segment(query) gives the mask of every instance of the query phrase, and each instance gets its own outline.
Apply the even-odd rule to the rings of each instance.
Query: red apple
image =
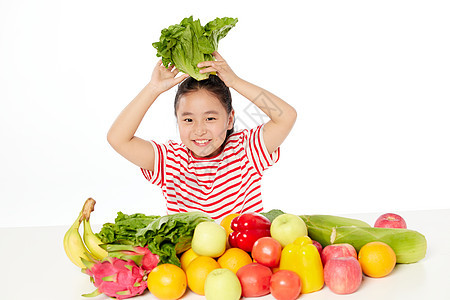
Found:
[[[326,246],[322,251],[321,255],[322,261],[323,266],[325,266],[327,262],[328,261],[332,258],[339,257],[353,257],[357,259],[357,253],[355,249],[351,244],[346,243],[343,243],[339,244],[334,244]]]
[[[331,258],[325,266],[324,269],[324,278],[325,284],[329,287],[331,291],[337,294],[349,294],[354,292],[358,289],[361,284],[362,280],[362,272],[361,267],[357,259],[351,256],[352,257],[339,257]]]
[[[313,245],[316,246],[317,249],[319,253],[320,256],[321,254],[323,249],[322,245],[318,242],[314,240],[312,240]]]
[[[272,274],[271,268],[265,266],[258,263],[252,263],[244,266],[239,269],[236,274],[241,284],[242,288],[242,297],[257,297],[269,294],[270,290],[270,281]]]
[[[405,228],[406,230],[407,226],[405,220],[399,215],[392,213],[386,213],[377,218],[374,227],[385,228]]]

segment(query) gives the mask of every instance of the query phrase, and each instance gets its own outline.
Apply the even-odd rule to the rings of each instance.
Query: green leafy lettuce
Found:
[[[170,263],[180,266],[180,261],[176,255],[190,248],[192,238],[196,225],[205,221],[213,221],[209,216],[201,212],[193,212],[181,213],[163,216],[149,216],[139,213],[129,215],[118,212],[115,223],[105,223],[100,231],[97,235],[104,244],[125,244],[139,246],[148,246],[151,252],[160,256],[160,260],[159,264],[166,263]]]
[[[271,221],[269,222],[273,222],[273,220],[278,216],[284,214],[284,212],[278,209],[273,209],[267,212],[261,212],[262,215],[266,217]]]
[[[194,21],[192,16],[182,20],[180,24],[171,25],[167,28],[162,30],[159,42],[152,43],[153,47],[157,49],[157,56],[162,58],[162,62],[166,68],[169,64],[174,65],[179,70],[200,81],[209,77],[209,73],[200,74],[197,65],[200,62],[213,60],[212,53],[218,49],[218,43],[220,39],[224,38],[227,34],[235,25],[239,19],[226,17],[222,18],[218,18],[208,23],[203,27],[198,19]]]

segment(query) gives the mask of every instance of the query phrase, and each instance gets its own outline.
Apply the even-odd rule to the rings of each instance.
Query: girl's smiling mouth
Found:
[[[209,139],[195,139],[197,140],[193,140],[194,144],[195,144],[200,147],[203,147],[209,144],[211,140]]]

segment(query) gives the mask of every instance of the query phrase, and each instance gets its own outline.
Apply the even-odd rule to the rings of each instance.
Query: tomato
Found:
[[[275,299],[280,300],[292,300],[296,299],[300,295],[302,286],[300,278],[297,273],[289,270],[280,270],[272,275],[270,282],[270,292]]]
[[[242,288],[242,297],[257,297],[269,294],[270,290],[270,280],[272,276],[272,272],[271,269],[258,263],[252,263],[244,266],[239,269],[236,274],[241,284]]]
[[[281,255],[282,247],[278,241],[273,238],[269,237],[262,237],[255,242],[253,246],[251,254],[254,259],[259,263],[268,267],[277,267],[279,264]]]

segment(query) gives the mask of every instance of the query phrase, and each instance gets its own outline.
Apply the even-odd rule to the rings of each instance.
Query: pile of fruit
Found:
[[[398,263],[414,263],[423,258],[426,252],[426,238],[418,232],[407,228],[404,220],[400,215],[386,214],[379,217],[373,227],[361,220],[325,215],[305,215],[299,216],[277,210],[261,213],[230,214],[218,223],[202,213],[185,213],[166,216],[125,215],[119,212],[114,223],[106,223],[98,234],[94,234],[88,220],[96,202],[89,197],[77,219],[64,237],[64,247],[69,258],[89,276],[97,290],[84,296],[106,295],[118,299],[126,299],[143,293],[147,290],[159,299],[179,299],[189,290],[210,300],[226,299],[231,300],[243,297],[259,297],[270,293],[275,299],[282,300],[297,299],[299,295],[319,291],[326,285],[333,293],[348,294],[356,292],[361,284],[363,275],[378,278],[388,276]],[[78,231],[82,221],[84,225],[83,239]]]

